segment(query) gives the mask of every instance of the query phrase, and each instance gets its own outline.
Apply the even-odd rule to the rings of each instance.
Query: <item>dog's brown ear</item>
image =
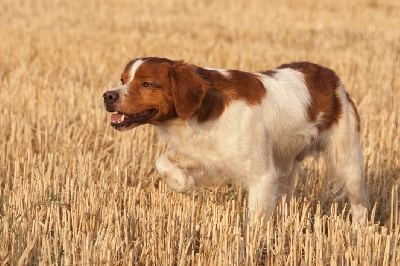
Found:
[[[171,75],[172,81],[172,93],[174,101],[175,109],[178,116],[183,119],[187,119],[191,117],[201,106],[202,102],[209,87],[209,83],[198,75],[196,72],[196,66],[192,65],[186,64],[182,61],[177,61],[172,67],[172,71]]]

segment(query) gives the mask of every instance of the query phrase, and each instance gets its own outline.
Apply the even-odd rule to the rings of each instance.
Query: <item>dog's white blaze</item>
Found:
[[[133,63],[130,70],[129,80],[126,82],[127,84],[131,82],[134,78],[135,73],[140,65],[145,61],[141,59],[139,59]]]
[[[110,90],[119,91],[120,91],[120,93],[124,95],[127,94],[129,86],[129,84],[134,78],[134,76],[138,68],[145,60],[139,59],[133,63],[130,69],[129,80],[123,85],[122,85],[115,87],[112,89]]]
[[[122,85],[115,87],[110,90],[115,91],[120,91],[121,94],[127,94],[127,91],[129,87],[127,84],[123,84],[125,85]]]

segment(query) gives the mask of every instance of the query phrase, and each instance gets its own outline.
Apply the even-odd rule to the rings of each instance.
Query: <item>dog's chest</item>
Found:
[[[221,132],[221,129],[216,130],[212,129],[208,129],[204,131],[189,126],[185,123],[171,123],[165,126],[158,127],[160,133],[168,142],[173,148],[199,162],[209,171],[216,173],[227,175],[231,175],[243,166],[238,165],[239,162],[245,161],[245,158],[241,158],[242,156],[237,145],[237,135],[227,132]]]
[[[212,160],[221,156],[222,150],[221,152],[220,142],[212,132],[205,133],[189,127],[187,125],[176,124],[166,127],[160,127],[159,129],[160,133],[168,142],[172,147],[192,157],[197,158],[202,158]]]

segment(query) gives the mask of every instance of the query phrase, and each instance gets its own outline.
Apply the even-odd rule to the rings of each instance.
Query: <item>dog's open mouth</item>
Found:
[[[124,129],[128,129],[145,123],[155,116],[157,115],[158,111],[157,109],[149,109],[142,112],[133,115],[129,115],[118,112],[115,112],[111,114],[110,119],[111,124],[114,128],[123,130]]]

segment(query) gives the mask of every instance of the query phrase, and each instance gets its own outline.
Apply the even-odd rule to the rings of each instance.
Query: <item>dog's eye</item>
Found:
[[[149,82],[143,82],[142,85],[144,87],[152,88],[156,88],[158,86],[156,84]]]
[[[123,86],[124,82],[122,78],[121,78],[120,80]]]

